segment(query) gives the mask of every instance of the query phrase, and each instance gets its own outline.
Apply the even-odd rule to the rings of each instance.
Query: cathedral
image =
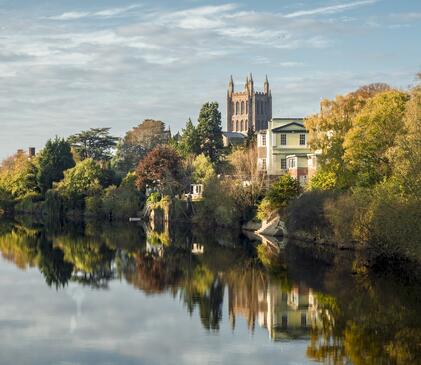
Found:
[[[229,83],[227,95],[227,132],[239,132],[245,134],[247,133],[248,129],[252,128],[256,131],[265,130],[272,117],[272,97],[267,76],[264,85],[264,92],[256,92],[254,89],[254,83],[252,75],[251,73],[249,78],[248,76],[243,91],[235,92],[233,79],[231,75]]]

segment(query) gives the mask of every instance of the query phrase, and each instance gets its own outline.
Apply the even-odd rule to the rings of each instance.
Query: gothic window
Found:
[[[232,102],[231,108],[232,106],[231,113],[234,114],[235,112],[234,102]]]
[[[241,114],[244,114],[244,108],[245,104],[244,106],[244,101],[242,101],[241,104]]]
[[[281,134],[281,145],[285,145],[287,144],[286,141],[286,134]]]
[[[239,113],[239,102],[236,102],[236,110],[235,114],[238,115]]]
[[[248,101],[246,101],[246,114],[248,114]]]
[[[239,129],[239,122],[237,119],[236,124],[236,131],[240,130]]]
[[[241,130],[242,132],[244,128],[242,127],[244,127],[243,122],[243,120],[241,120]]]

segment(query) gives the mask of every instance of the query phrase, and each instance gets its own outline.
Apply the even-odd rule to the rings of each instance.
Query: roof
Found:
[[[283,125],[272,129],[272,132],[276,133],[283,132],[301,132],[306,129],[305,128],[303,122],[300,123],[296,121]],[[288,129],[288,127],[292,127],[290,126],[295,126],[301,128],[294,130]],[[303,120],[301,119],[300,119],[301,121]]]
[[[232,139],[244,139],[245,137],[245,135],[239,132],[231,132],[223,131],[222,134],[226,137]]]

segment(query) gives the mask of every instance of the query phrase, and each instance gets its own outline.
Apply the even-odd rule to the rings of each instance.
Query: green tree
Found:
[[[173,195],[177,194],[183,187],[182,161],[176,150],[168,146],[161,145],[152,150],[139,164],[136,169],[136,185],[140,190],[144,190],[147,187],[152,187],[157,189],[162,193]]]
[[[216,177],[216,173],[213,165],[209,159],[203,154],[199,154],[194,160],[192,164],[193,170],[192,176],[195,183],[201,184],[205,184]]]
[[[271,185],[267,192],[265,197],[259,205],[258,214],[258,218],[262,220],[268,218],[273,211],[280,211],[287,206],[290,201],[297,198],[301,192],[301,188],[298,180],[294,178],[289,174],[285,174],[280,177],[278,181]]]
[[[253,127],[254,126],[252,126],[248,128],[247,136],[245,139],[244,143],[246,148],[250,148],[256,145],[257,139],[257,135]]]
[[[102,177],[102,171],[97,162],[90,158],[89,158],[77,163],[75,167],[65,171],[63,180],[57,184],[57,190],[66,197],[73,198],[84,197],[92,194],[100,190],[101,186],[100,182]]]
[[[399,134],[404,133],[404,122],[403,120],[406,104],[408,100],[408,94],[395,90],[383,92],[378,94],[368,101],[364,108],[355,116],[352,127],[345,137],[343,145],[345,150],[344,159],[355,177],[357,185],[370,186],[391,175],[391,164],[387,154],[388,150],[395,145],[396,138]]]
[[[337,184],[337,178],[335,173],[333,172],[326,171],[322,169],[321,169],[316,172],[316,173],[311,179],[309,183],[309,190],[333,190],[336,188]]]
[[[218,103],[214,102],[204,104],[200,112],[197,127],[197,132],[200,143],[201,152],[206,156],[214,163],[218,162],[223,145],[221,122],[221,114],[218,109]]]
[[[87,131],[83,131],[68,138],[68,141],[78,154],[81,160],[91,158],[96,161],[106,161],[110,160],[112,151],[116,145],[118,138],[110,135],[110,128],[92,128]]]
[[[192,122],[190,118],[187,123],[185,127],[182,132],[180,139],[177,146],[178,151],[184,156],[191,154],[196,155],[200,154],[200,142],[198,132]]]
[[[63,139],[57,137],[53,140],[49,139],[44,148],[40,153],[38,157],[38,170],[36,176],[37,182],[40,189],[43,194],[49,189],[52,188],[53,183],[61,180],[64,176],[64,171],[75,166],[75,163],[71,151],[71,147],[69,143]]]
[[[147,153],[157,146],[162,144],[166,144],[169,142],[171,135],[170,131],[165,129],[165,124],[161,121],[147,119],[136,127],[126,133],[125,137],[119,141],[115,157],[113,159],[113,165],[121,175],[125,176],[129,171],[133,171],[141,160],[147,155]]]

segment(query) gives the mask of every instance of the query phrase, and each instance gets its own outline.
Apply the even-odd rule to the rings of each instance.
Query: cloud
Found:
[[[375,3],[379,0],[363,0],[349,3],[335,5],[316,8],[314,9],[298,11],[294,12],[284,15],[284,17],[289,18],[301,17],[306,16],[325,14],[332,14],[352,9],[361,6],[370,5]]]
[[[301,66],[305,65],[301,62],[287,61],[285,62],[281,62],[280,61],[279,66],[284,67],[294,67]]]
[[[51,16],[47,19],[54,20],[76,20],[89,17],[98,18],[109,18],[117,16],[125,13],[131,10],[141,7],[141,5],[133,5],[125,7],[105,9],[95,12],[83,12],[75,11],[62,13],[61,15]]]

